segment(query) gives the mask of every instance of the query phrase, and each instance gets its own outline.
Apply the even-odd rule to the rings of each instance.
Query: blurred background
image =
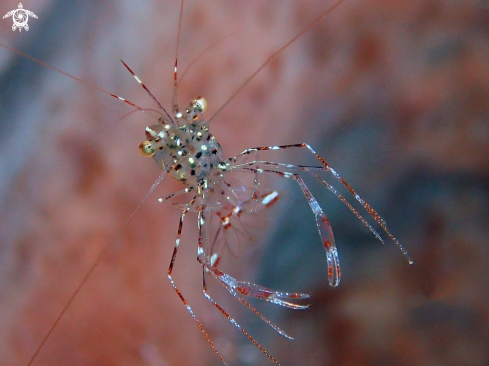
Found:
[[[284,365],[489,365],[489,274],[487,241],[489,237],[489,4],[485,1],[416,0],[399,2],[380,0],[346,1],[272,61],[213,121],[210,129],[230,157],[249,147],[308,142],[379,212],[416,262],[411,267],[390,240],[383,246],[341,202],[322,186],[307,181],[332,223],[344,275],[338,289],[328,287],[325,257],[310,210],[299,188],[290,182],[271,179],[265,183],[281,192],[280,204],[266,212],[267,228],[256,232],[257,245],[244,246],[232,275],[283,291],[311,293],[310,308],[302,311],[281,309],[274,304],[251,302],[296,340],[285,340],[213,285],[210,291],[262,345]],[[121,120],[131,109],[109,96],[0,47],[0,365],[25,365],[98,255],[142,199],[160,172],[152,159],[144,159],[136,149],[145,138],[143,128],[155,122],[148,114],[134,113]],[[36,359],[35,365],[221,365],[166,278],[180,212],[155,200],[181,187],[179,183],[167,178],[126,227],[91,276]],[[39,18],[29,18],[29,31],[13,32],[11,17],[0,21],[0,42],[147,108],[156,106],[120,63],[121,58],[136,72],[165,107],[171,110],[172,77],[180,4],[177,0],[131,1],[42,1],[22,3]],[[331,1],[189,1],[185,3],[179,55],[180,73],[203,51],[229,34],[233,34],[196,61],[179,86],[180,105],[201,94],[209,101],[207,120],[264,60],[331,5]],[[189,214],[174,271],[175,281],[227,361],[234,365],[267,365],[272,363],[202,297],[201,268],[196,261],[196,217]],[[305,152],[283,151],[272,160],[316,164]],[[19,7],[14,0],[0,3],[1,15]]]

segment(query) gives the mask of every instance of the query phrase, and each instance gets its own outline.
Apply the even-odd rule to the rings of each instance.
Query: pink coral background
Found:
[[[416,0],[399,2],[368,0],[347,1],[279,56],[248,85],[210,126],[229,157],[248,147],[308,142],[380,212],[417,262],[411,267],[390,242],[384,248],[329,192],[316,185],[314,192],[331,220],[345,274],[339,289],[328,288],[324,256],[311,214],[298,188],[275,180],[270,183],[283,191],[280,210],[270,211],[268,231],[258,236],[270,245],[237,260],[249,265],[238,273],[277,289],[312,293],[311,308],[303,311],[282,310],[271,304],[256,305],[297,340],[286,341],[226,297],[221,301],[283,365],[489,365],[488,265],[489,211],[489,6],[483,1]],[[139,155],[137,145],[144,139],[143,126],[154,123],[148,115],[135,114],[118,121],[130,109],[108,96],[2,48],[0,52],[0,233],[0,365],[25,365],[73,291],[106,244],[143,197],[160,172],[154,162]],[[220,365],[217,359],[166,279],[178,221],[178,210],[156,204],[156,198],[179,188],[179,183],[168,178],[128,225],[88,281],[36,359],[35,365]],[[40,18],[29,20],[30,31],[12,32],[10,18],[0,21],[1,42],[144,106],[154,108],[153,103],[117,60],[122,59],[142,78],[164,106],[170,108],[179,1],[48,1],[23,3]],[[246,27],[205,54],[189,71],[179,89],[180,103],[201,94],[209,101],[208,119],[265,59],[331,4],[323,1],[188,1],[185,5],[179,61],[181,70],[218,39]],[[174,278],[226,359],[235,366],[272,364],[202,298],[200,266],[195,262],[196,242],[195,217],[189,215]],[[304,154],[284,153],[282,161],[312,161]],[[4,14],[18,5],[2,1],[0,13]]]

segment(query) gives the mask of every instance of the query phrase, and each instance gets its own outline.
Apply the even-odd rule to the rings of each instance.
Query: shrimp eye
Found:
[[[200,96],[198,97],[192,101],[192,107],[197,111],[201,113],[205,111],[207,107],[207,103],[206,99]]]
[[[150,141],[147,141],[149,140],[143,142],[139,145],[139,149],[143,156],[144,155],[146,157],[150,157],[154,155],[155,153],[155,151]]]

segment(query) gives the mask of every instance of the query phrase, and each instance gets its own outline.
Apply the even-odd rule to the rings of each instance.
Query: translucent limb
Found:
[[[327,171],[330,169],[323,166],[300,165],[296,164],[289,164],[257,160],[252,160],[254,161],[249,161],[242,163],[237,164],[233,164],[233,169],[236,168],[257,167],[255,166],[265,167],[269,170],[294,172],[297,171]]]
[[[284,300],[302,300],[310,298],[309,294],[297,293],[291,293],[275,291],[265,287],[248,282],[240,281],[221,271],[202,260],[201,262],[209,271],[213,276],[234,293],[239,293],[246,296],[268,301],[269,302],[292,309],[305,309],[309,307],[309,305],[300,305]]]
[[[309,173],[317,179],[342,201],[373,234],[379,240],[384,244],[386,244],[380,235],[352,205],[330,184],[323,179],[315,172],[320,171],[329,171],[331,167],[301,165],[287,164],[264,161],[251,161],[249,162],[233,165],[233,168],[239,167],[253,171],[257,170],[263,171],[266,167],[266,171],[281,172],[287,171],[288,172],[301,171]]]
[[[167,203],[182,210],[193,211],[194,211],[198,209],[198,205],[195,204],[196,200],[196,196],[193,197],[190,203],[178,203],[168,202],[171,198],[177,197],[183,194],[189,193],[195,190],[195,187],[190,186],[183,189],[170,194],[163,198],[158,198],[158,202],[161,203]]]
[[[356,215],[362,222],[374,235],[382,244],[386,244],[385,243],[383,239],[380,235],[358,212],[334,187],[330,184],[328,183],[319,176],[316,174],[313,175],[333,193],[352,211],[352,213]]]
[[[178,250],[179,245],[182,231],[184,218],[188,211],[186,208],[182,213],[180,218],[177,236],[173,253],[170,263],[168,271],[168,278],[172,286],[189,313],[194,320],[213,350],[222,362],[227,365],[224,359],[215,346],[210,338],[208,334],[205,330],[202,324],[198,319],[190,306],[180,291],[177,287],[172,277],[173,268]]]
[[[258,174],[255,174],[253,192],[234,181],[228,181],[228,177],[224,178],[222,192],[214,192],[214,194],[220,194],[226,199],[218,210],[212,210],[209,222],[216,220],[216,215],[219,222],[219,226],[215,233],[208,253],[210,257],[211,265],[217,267],[220,260],[220,251],[226,246],[234,256],[239,256],[242,241],[250,241],[254,238],[250,234],[250,228],[263,227],[264,221],[258,217],[258,213],[263,210],[270,207],[278,201],[280,194],[276,191],[267,191],[264,193],[258,193],[257,188],[259,183]],[[231,192],[231,195],[225,194],[226,191]]]
[[[232,317],[208,294],[205,278],[206,269],[207,270],[222,272],[209,265],[204,254],[203,239],[203,228],[206,222],[205,219],[204,210],[198,212],[198,224],[199,238],[197,259],[203,266],[203,293],[207,300],[225,316],[231,324],[232,324],[239,330],[263,353],[273,362],[279,365],[281,364],[267,351]],[[282,330],[272,323],[249,304],[244,301],[241,302],[250,309],[275,330],[281,334],[289,338]]]
[[[375,210],[365,201],[355,191],[321,156],[316,153],[312,147],[304,143],[299,144],[252,148],[244,151],[236,158],[232,160],[238,162],[241,155],[255,154],[260,151],[276,150],[294,148],[305,148],[317,158],[321,163],[323,167],[322,169],[317,169],[317,167],[313,167],[294,165],[295,169],[299,168],[303,171],[318,170],[322,170],[330,172],[334,178],[340,181],[348,190],[352,195],[363,207],[376,222],[381,226],[384,231],[391,239],[406,257],[411,265],[414,263],[407,251],[393,234],[389,230],[385,222]],[[341,199],[347,206],[374,234],[378,238],[382,241],[376,232],[340,194],[331,185],[315,174],[313,175],[324,184],[327,188]],[[267,169],[276,173],[281,172],[284,174],[291,174],[280,170],[282,168],[287,169],[281,164],[268,162]],[[255,168],[256,169],[261,169],[261,165]],[[249,170],[254,171],[254,168]]]
[[[278,172],[273,172],[283,177],[293,179],[298,183],[306,198],[310,207],[314,214],[319,235],[326,253],[328,272],[328,279],[330,286],[335,287],[339,285],[341,276],[340,265],[336,246],[332,229],[330,225],[329,221],[316,200],[301,177],[297,174]]]
[[[205,282],[205,274],[208,270],[214,277],[214,278],[228,290],[228,292],[241,302],[241,303],[247,307],[258,316],[266,323],[270,326],[281,335],[290,340],[293,340],[294,338],[286,334],[283,330],[273,323],[247,302],[241,298],[236,290],[239,290],[239,287],[235,287],[229,286],[227,282],[223,281],[220,275],[223,272],[216,271],[216,267],[214,267],[202,259],[201,263],[204,267],[204,293],[207,294],[207,288]],[[287,303],[293,306],[287,306],[283,304],[278,304],[280,305],[293,308],[294,309],[304,309],[308,307],[308,305],[304,306],[300,306],[292,303]],[[253,296],[249,293],[239,292],[242,294],[253,297],[262,298],[264,297]],[[302,295],[304,299],[310,296],[306,294],[294,294],[297,295]],[[248,285],[264,288],[264,287],[252,284],[246,283]],[[245,284],[245,282],[236,281],[234,278],[235,283],[240,283]],[[267,290],[271,293],[279,293],[268,289]],[[228,275],[225,275],[229,278],[233,278]],[[292,294],[288,294],[292,299]],[[295,300],[300,297],[294,297]],[[277,304],[277,302],[273,302]]]

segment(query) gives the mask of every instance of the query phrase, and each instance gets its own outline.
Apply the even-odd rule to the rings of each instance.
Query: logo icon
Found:
[[[18,28],[20,33],[23,27],[27,31],[29,30],[28,21],[29,15],[37,19],[37,15],[32,12],[28,10],[23,9],[23,7],[22,3],[19,3],[18,8],[9,12],[3,16],[3,19],[7,18],[11,16],[12,16],[13,20],[12,30],[14,31]]]

